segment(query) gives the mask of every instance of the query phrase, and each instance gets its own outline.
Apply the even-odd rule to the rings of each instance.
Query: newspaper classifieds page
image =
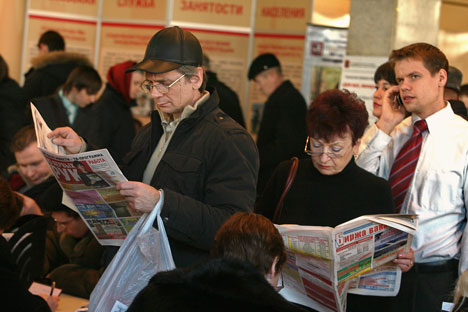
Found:
[[[382,215],[364,216],[362,219],[372,221],[379,224],[379,232],[375,238],[375,243],[372,270],[361,275],[353,281],[348,292],[354,294],[380,296],[397,296],[400,287],[401,275],[401,271],[399,267],[391,262],[401,251],[408,251],[411,245],[413,236],[416,231],[418,219],[416,215],[396,215]]]
[[[116,188],[116,185],[127,180],[111,156],[107,149],[103,149],[71,155],[67,155],[62,147],[55,145],[47,136],[50,130],[33,104],[31,106],[39,147],[64,193],[64,204],[79,213],[100,244],[120,246],[141,215],[133,213],[125,199]]]
[[[337,228],[291,225],[277,225],[287,248],[288,259],[283,272],[284,290],[280,293],[287,299],[313,308],[319,311],[346,311],[346,298],[348,291],[358,294],[367,295],[395,296],[398,292],[402,272],[390,262],[403,250],[408,250],[417,224],[417,216],[397,215],[376,215],[359,217],[336,227]]]
[[[280,293],[284,296],[290,294],[288,300],[311,306],[305,298],[311,299],[318,304],[317,308],[321,306],[331,308],[323,311],[337,311],[336,303],[338,299],[338,295],[333,280],[333,246],[331,246],[331,234],[332,228],[309,226],[287,225],[277,226],[283,238],[287,251],[288,258],[283,270],[283,280],[285,287]],[[295,297],[293,300],[291,296]]]

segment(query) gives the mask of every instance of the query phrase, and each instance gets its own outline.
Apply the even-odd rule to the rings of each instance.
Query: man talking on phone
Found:
[[[444,101],[444,87],[447,81],[448,62],[446,56],[437,48],[427,43],[417,43],[392,51],[389,59],[394,69],[398,84],[385,92],[381,118],[377,123],[378,131],[358,157],[357,162],[361,167],[381,177],[387,178],[391,185],[397,213],[419,215],[418,228],[411,245],[415,253],[415,264],[411,270],[402,275],[402,282],[399,293],[395,301],[394,311],[440,311],[443,301],[449,301],[451,291],[458,276],[458,270],[462,271],[468,268],[467,247],[465,241],[466,209],[468,189],[468,123],[454,112],[448,102]],[[398,105],[396,97],[399,93],[404,105]],[[406,111],[412,115],[405,119]]]

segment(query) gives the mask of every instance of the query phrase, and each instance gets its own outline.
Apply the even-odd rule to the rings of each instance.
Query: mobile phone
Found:
[[[399,107],[403,106],[403,102],[401,97],[399,93],[396,95],[396,100],[398,107]]]

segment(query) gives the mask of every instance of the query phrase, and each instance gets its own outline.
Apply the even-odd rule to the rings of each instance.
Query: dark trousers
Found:
[[[397,312],[441,312],[442,301],[452,302],[452,295],[458,275],[458,260],[449,260],[436,263],[426,264],[415,264],[411,270],[402,274],[402,280],[400,290],[393,303],[393,307],[392,311]]]

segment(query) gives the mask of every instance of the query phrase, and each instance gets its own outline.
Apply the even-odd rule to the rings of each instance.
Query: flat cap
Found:
[[[202,49],[199,41],[192,33],[177,26],[161,29],[152,37],[147,46],[144,59],[128,70],[126,71],[133,71],[138,70],[153,73],[164,73],[178,68],[183,65],[188,65],[197,67],[202,66]]]
[[[275,67],[280,67],[280,65],[279,61],[274,54],[267,53],[266,54],[262,54],[256,57],[252,62],[249,68],[248,75],[248,79],[250,80],[255,79],[256,76],[265,70]]]
[[[460,92],[460,88],[462,80],[463,75],[461,71],[455,67],[451,66],[449,66],[447,81],[445,87],[446,88],[452,89],[458,92]]]

